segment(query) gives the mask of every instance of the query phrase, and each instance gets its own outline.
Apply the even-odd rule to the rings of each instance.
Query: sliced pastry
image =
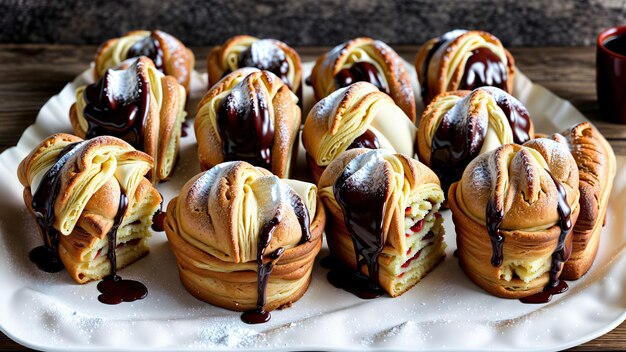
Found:
[[[373,85],[367,82],[357,82],[347,87],[338,89],[317,103],[309,113],[304,125],[302,136],[303,145],[306,151],[306,156],[313,178],[317,181],[326,167],[344,151],[355,148],[383,149],[413,157],[414,151],[413,147],[416,134],[416,128],[412,121],[394,102],[388,95],[381,92]]]
[[[427,104],[437,95],[446,92],[460,90],[471,90],[483,86],[492,86],[497,87],[509,93],[512,93],[515,70],[514,59],[495,36],[489,33],[481,31],[454,30],[428,41],[419,49],[415,64],[423,100]]]
[[[199,104],[194,126],[198,144],[198,154],[202,170],[206,170],[225,161],[242,160],[267,169],[282,178],[288,177],[297,152],[299,127],[301,123],[301,112],[297,104],[298,98],[279,77],[268,71],[263,71],[253,68],[243,68],[229,74],[211,88],[205,95]]]
[[[179,195],[168,204],[165,228],[167,236],[177,261],[181,281],[187,290],[196,297],[211,304],[237,311],[246,311],[242,317],[245,322],[254,323],[267,321],[271,310],[283,307],[288,307],[304,294],[309,284],[314,260],[322,245],[322,234],[325,223],[325,214],[314,185],[298,181],[280,179],[266,170],[242,161],[222,163],[194,177],[183,186]]]
[[[358,148],[343,153],[326,168],[318,184],[320,196],[330,217],[326,236],[331,255],[349,270],[347,277],[336,280],[341,286],[351,282],[355,283],[343,287],[362,297],[368,297],[362,292],[374,292],[383,290],[393,297],[400,295],[415,285],[443,259],[445,255],[443,219],[439,213],[444,194],[434,173],[418,161],[401,154],[397,154],[384,150],[373,150]]]
[[[512,143],[523,144],[534,137],[534,128],[527,109],[515,98],[496,87],[483,87],[470,91],[458,91],[443,93],[435,97],[425,110],[419,122],[416,148],[419,159],[433,170],[441,180],[442,187],[446,192],[450,185],[460,179],[464,169],[476,156],[494,149],[504,144]]]
[[[573,229],[573,244],[571,256],[564,266],[562,277],[567,280],[575,280],[584,275],[590,268],[595,258],[598,248],[601,232],[604,225],[610,195],[616,170],[616,163],[615,156],[611,147],[604,137],[588,122],[583,122],[563,131],[562,134],[566,139],[571,152],[577,164],[579,171],[580,213]]]
[[[209,54],[207,70],[209,77],[209,89],[227,75],[241,68],[250,67],[272,72],[277,76],[301,99],[302,79],[302,70],[300,58],[296,51],[286,44],[280,41],[272,39],[261,39],[246,35],[239,35],[231,38],[222,45],[214,47]]]
[[[371,83],[381,91],[391,96],[394,101],[414,123],[416,119],[415,97],[408,73],[401,58],[395,51],[382,41],[363,37],[354,39],[339,45],[317,59],[313,68],[309,79],[315,94],[315,100],[319,101],[340,88],[346,87],[356,82],[363,81]]]
[[[96,55],[94,73],[94,77],[96,81],[105,75],[108,69],[114,68],[127,60],[145,56],[152,60],[156,69],[166,75],[175,77],[179,84],[189,91],[191,74],[193,70],[195,60],[192,51],[186,47],[175,37],[159,30],[148,31],[143,29],[129,32],[122,37],[110,39],[101,45]]]
[[[84,283],[111,275],[115,277],[116,270],[125,267],[148,254],[147,241],[151,233],[149,229],[152,222],[152,215],[158,208],[161,201],[161,195],[144,176],[152,167],[152,158],[146,154],[135,150],[131,145],[119,139],[108,136],[98,137],[85,141],[75,136],[66,134],[56,134],[43,141],[18,166],[18,177],[24,188],[24,199],[27,207],[37,221],[39,233],[45,245],[31,251],[31,258],[41,269],[51,272],[59,271],[64,267],[76,283]]]
[[[110,135],[123,139],[137,149],[149,154],[154,160],[154,167],[147,176],[155,183],[168,178],[173,171],[177,157],[182,124],[186,115],[184,108],[186,99],[185,89],[171,76],[166,76],[156,69],[152,61],[145,57],[141,57],[124,69],[109,69],[95,84],[79,87],[76,91],[76,103],[70,108],[70,120],[75,134],[82,138],[91,138],[103,135]]]
[[[549,299],[549,294],[561,292],[567,286],[560,278],[564,263],[569,258],[572,248],[572,230],[579,213],[579,177],[577,165],[562,137],[559,142],[550,139],[542,138],[529,141],[523,145],[507,144],[475,158],[465,170],[461,180],[450,187],[448,199],[457,235],[458,256],[461,267],[473,282],[493,295],[506,298],[526,298],[532,303]]]

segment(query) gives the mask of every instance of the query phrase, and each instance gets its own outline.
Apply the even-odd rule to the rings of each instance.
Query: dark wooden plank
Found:
[[[58,93],[65,84],[87,68],[96,50],[95,46],[49,45],[26,45],[0,44],[0,107],[0,151],[14,145],[25,128],[33,123],[40,107],[53,95]],[[546,87],[562,97],[570,101],[596,124],[609,140],[617,155],[626,155],[626,126],[613,124],[599,120],[595,91],[595,49],[591,47],[551,48],[515,48],[511,50],[518,66],[531,80]],[[608,334],[573,349],[577,351],[604,350],[626,350],[626,322]],[[204,71],[210,47],[193,48],[196,58],[196,69]],[[302,48],[298,50],[304,61],[310,61],[329,48]],[[1,334],[0,333],[0,350],[28,350]],[[400,46],[395,49],[407,60],[412,61],[417,50],[416,46]]]

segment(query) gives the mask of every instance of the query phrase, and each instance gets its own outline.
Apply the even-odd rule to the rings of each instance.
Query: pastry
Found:
[[[425,110],[419,122],[416,148],[419,159],[433,170],[440,178],[444,192],[448,189],[450,184],[459,180],[466,166],[478,155],[492,150],[504,144],[513,143],[522,144],[534,137],[534,127],[527,110],[518,100],[500,89],[492,87],[484,87],[469,91],[458,91],[443,93],[435,97]]]
[[[493,295],[506,298],[524,298],[533,301],[542,297],[547,301],[550,293],[558,293],[567,285],[559,279],[564,263],[568,258],[572,248],[571,230],[579,214],[579,178],[577,165],[562,137],[559,142],[543,138],[529,141],[523,145],[507,144],[475,158],[466,168],[461,179],[450,187],[448,199],[457,235],[458,256],[461,267],[473,282]]]
[[[416,127],[412,122],[387,94],[382,93],[373,85],[367,82],[357,82],[348,87],[339,89],[317,103],[309,113],[304,125],[302,136],[303,145],[306,151],[306,158],[314,179],[317,181],[326,167],[343,152],[349,149],[361,147],[373,149],[384,149],[411,157],[414,153],[413,145],[416,133]]]
[[[235,71],[222,79],[207,92],[199,104],[194,126],[198,144],[198,154],[202,170],[206,170],[225,161],[242,160],[269,170],[281,178],[288,177],[297,152],[299,127],[301,123],[301,112],[297,104],[298,100],[285,83],[273,73],[252,68],[244,68]]]
[[[363,37],[354,39],[339,45],[317,59],[313,68],[309,80],[314,90],[316,102],[322,99],[338,89],[359,81],[364,81],[372,83],[381,91],[391,96],[393,100],[414,123],[416,119],[415,97],[408,73],[405,68],[403,61],[395,51],[382,41]]]
[[[56,134],[44,140],[18,166],[18,177],[24,188],[24,199],[27,207],[37,221],[39,232],[44,244],[31,252],[31,258],[44,270],[52,272],[61,270],[63,265],[74,281],[81,284],[107,276],[145,256],[148,252],[147,241],[151,234],[149,230],[153,215],[162,199],[159,193],[144,176],[152,167],[152,158],[146,154],[138,151],[122,140],[108,136],[97,137],[85,141],[75,136],[66,134]]]
[[[319,194],[330,216],[326,236],[331,255],[351,270],[351,275],[340,281],[347,282],[356,278],[362,287],[357,290],[383,290],[393,297],[400,295],[416,284],[444,258],[445,254],[443,219],[439,213],[444,194],[434,173],[418,161],[401,154],[397,154],[384,150],[373,150],[359,148],[343,153],[326,168],[319,182]]]
[[[301,99],[302,79],[302,70],[300,58],[296,51],[286,44],[280,41],[272,39],[261,39],[246,35],[240,35],[231,38],[222,45],[214,47],[209,54],[207,70],[209,77],[209,88],[213,86],[224,77],[240,68],[251,67],[272,72],[277,76]]]
[[[580,213],[573,230],[573,244],[571,256],[565,264],[561,277],[567,280],[575,280],[584,275],[590,268],[595,258],[600,239],[600,234],[605,220],[608,201],[616,171],[616,163],[615,156],[611,147],[601,134],[588,122],[583,122],[563,131],[562,134],[565,138],[579,169]]]
[[[515,65],[513,57],[502,45],[498,38],[487,32],[479,31],[454,30],[428,41],[419,49],[415,63],[418,79],[421,85],[421,94],[426,105],[437,95],[446,92],[460,90],[471,90],[483,86],[494,86],[511,93],[513,88]]]
[[[165,76],[156,69],[152,61],[145,57],[140,57],[126,68],[117,70],[109,69],[102,78],[93,84],[80,87],[76,90],[76,103],[70,108],[70,120],[75,134],[83,139],[103,135],[110,135],[123,139],[137,149],[149,154],[154,159],[154,166],[147,176],[155,183],[168,178],[173,171],[177,157],[182,124],[186,115],[184,108],[186,97],[184,88],[171,76]]]
[[[94,73],[94,80],[98,80],[106,74],[107,70],[116,67],[129,59],[145,56],[151,59],[158,70],[166,75],[175,77],[178,83],[184,87],[188,93],[190,86],[190,77],[194,67],[195,60],[192,51],[184,46],[179,40],[171,35],[159,30],[148,31],[143,29],[129,32],[120,38],[110,39],[101,45],[96,55]]]
[[[316,187],[311,184],[293,180],[280,179],[266,170],[242,161],[234,161],[220,164],[196,176],[186,183],[179,195],[168,204],[165,227],[167,236],[177,261],[181,281],[187,290],[196,297],[211,304],[237,311],[247,311],[241,318],[250,323],[261,322],[270,318],[267,312],[277,308],[289,306],[304,294],[310,282],[314,259],[322,246],[322,234],[325,222],[325,212],[316,194]]]

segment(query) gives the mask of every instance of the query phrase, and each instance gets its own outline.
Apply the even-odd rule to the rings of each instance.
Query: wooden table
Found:
[[[49,98],[60,91],[64,85],[87,68],[97,47],[89,46],[45,45],[22,45],[0,44],[0,106],[0,151],[15,145],[25,128],[34,122],[39,109]],[[570,101],[585,115],[592,120],[609,141],[618,155],[626,155],[626,126],[618,125],[600,121],[595,92],[595,49],[591,47],[579,47],[567,48],[543,47],[541,48],[515,48],[511,49],[519,68],[534,82],[543,85],[558,95]],[[626,350],[626,322],[610,333],[573,349],[578,351],[595,350]],[[197,59],[197,69],[204,71],[206,58],[210,47],[193,48]],[[0,333],[0,350],[27,350]],[[302,48],[299,52],[304,62],[313,59],[327,48]],[[397,47],[398,52],[412,62],[417,47]]]

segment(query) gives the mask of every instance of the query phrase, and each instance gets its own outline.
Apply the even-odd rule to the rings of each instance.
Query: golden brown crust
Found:
[[[257,272],[256,252],[258,233],[265,222],[264,215],[273,211],[272,199],[265,199],[261,188],[264,181],[281,182],[264,169],[254,167],[244,162],[232,162],[221,164],[191,179],[182,189],[180,195],[169,202],[165,226],[165,230],[177,260],[181,280],[189,292],[197,298],[219,306],[238,311],[256,308],[257,298]],[[316,199],[317,207],[310,224],[311,239],[301,244],[302,231],[293,211],[283,198],[277,206],[281,207],[283,216],[276,228],[265,251],[265,257],[279,248],[285,248],[284,252],[275,262],[266,290],[267,304],[263,307],[268,310],[290,305],[302,296],[308,286],[314,259],[321,247],[326,216],[321,202]]]
[[[284,82],[269,71],[263,71],[252,68],[243,68],[229,74],[211,88],[204,96],[198,106],[194,127],[195,132],[198,142],[198,155],[202,171],[224,162],[223,145],[217,126],[217,111],[223,98],[234,89],[239,90],[247,100],[258,94],[263,94],[272,104],[269,114],[274,118],[274,138],[271,150],[271,171],[282,179],[290,175],[292,156],[297,145],[299,128],[301,121],[301,113],[297,103],[297,99]],[[251,99],[244,103],[251,103]]]
[[[469,57],[467,54],[478,47],[488,47],[492,49],[496,55],[500,55],[506,58],[507,76],[507,92],[511,93],[513,89],[515,70],[515,63],[513,58],[509,51],[504,48],[498,38],[488,32],[480,31],[464,31],[453,39],[440,46],[432,56],[428,68],[428,72],[423,72],[424,65],[424,61],[428,58],[428,54],[435,44],[439,42],[440,37],[430,39],[419,49],[415,62],[415,66],[419,82],[428,81],[428,92],[422,92],[422,96],[426,97],[425,103],[429,103],[435,96],[444,92],[458,90],[465,71],[465,60],[458,61],[458,55],[464,55]],[[470,45],[466,45],[470,42],[475,42],[476,44]],[[463,53],[458,52],[463,49]]]
[[[579,185],[580,195],[580,214],[573,231],[573,246],[572,253],[564,268],[562,278],[569,280],[574,280],[579,278],[587,272],[595,259],[600,239],[600,235],[605,219],[608,202],[616,169],[615,157],[612,149],[604,137],[588,122],[584,122],[571,127],[562,132],[566,139],[571,152],[578,166],[580,181]]]
[[[61,234],[59,242],[59,255],[67,271],[76,282],[80,284],[103,277],[94,276],[94,270],[107,274],[110,266],[107,262],[101,265],[91,264],[107,256],[96,254],[99,247],[101,252],[118,211],[122,189],[129,194],[129,207],[118,233],[128,233],[124,228],[132,222],[139,221],[143,224],[136,227],[136,231],[149,227],[152,214],[161,202],[160,193],[142,176],[151,168],[152,158],[144,153],[136,151],[124,141],[110,136],[95,137],[80,146],[77,154],[68,160],[62,168],[59,196],[54,199],[54,226]],[[82,142],[80,138],[66,134],[56,134],[46,139],[29,154],[18,166],[18,177],[24,187],[24,199],[27,208],[34,217],[31,186],[54,163],[61,150],[71,143]],[[102,186],[92,185],[91,180],[97,170],[105,170],[111,166],[105,163],[93,165],[95,157],[102,158],[112,157],[116,159],[115,165],[122,163],[136,169],[138,181],[131,181],[132,176],[121,171],[111,170],[112,174],[101,181]],[[123,254],[117,258],[118,270],[147,255],[148,249],[144,241],[116,251]],[[79,214],[72,225],[66,231],[64,225],[68,215],[75,211]],[[86,193],[86,203],[82,206],[74,204],[79,193]],[[44,239],[44,235],[39,227],[40,238]],[[93,175],[85,179],[84,175]],[[101,266],[97,270],[93,266]]]
[[[144,30],[137,30],[131,31],[119,38],[113,38],[108,40],[100,46],[96,54],[95,62],[94,77],[96,81],[102,77],[106,69],[112,68],[116,66],[126,59],[128,48],[141,39],[154,33],[154,38],[158,41],[163,54],[163,58],[164,74],[172,76],[176,78],[177,82],[183,86],[188,93],[191,79],[191,74],[194,68],[195,58],[192,51],[176,38],[168,33],[158,30],[152,32]],[[123,43],[126,41],[132,41],[132,43]]]
[[[233,37],[226,41],[223,45],[214,47],[209,54],[207,61],[207,70],[209,77],[209,88],[213,87],[216,83],[222,79],[226,73],[234,71],[229,67],[228,56],[235,53],[238,58],[240,52],[246,49],[255,42],[262,39],[246,35],[239,35]],[[292,64],[289,70],[293,70],[293,81],[290,82],[292,91],[296,92],[301,89],[302,81],[302,74],[301,59],[295,50],[283,42],[276,40],[268,39],[284,52]],[[237,68],[240,68],[237,64]]]
[[[339,88],[334,81],[336,75],[344,68],[352,53],[356,50],[360,50],[364,52],[381,68],[381,73],[385,78],[389,88],[391,97],[394,101],[412,121],[416,121],[415,99],[409,76],[399,55],[386,44],[381,41],[365,37],[360,37],[341,44],[325,54],[317,58],[316,62],[311,72],[310,81],[313,87],[316,101],[320,100]]]
[[[543,290],[549,279],[551,257],[557,245],[560,233],[557,188],[546,169],[560,182],[566,193],[566,198],[571,210],[571,220],[574,225],[579,214],[578,169],[563,140],[534,139],[521,146],[508,144],[475,158],[466,169],[461,180],[450,187],[448,200],[455,224],[460,264],[469,277],[479,286],[494,295],[507,298],[525,297]],[[495,208],[503,211],[504,217],[500,229],[503,236],[503,264],[499,266],[492,265],[492,245],[486,228],[487,204],[492,201]],[[564,242],[566,247],[571,247],[572,232]]]

